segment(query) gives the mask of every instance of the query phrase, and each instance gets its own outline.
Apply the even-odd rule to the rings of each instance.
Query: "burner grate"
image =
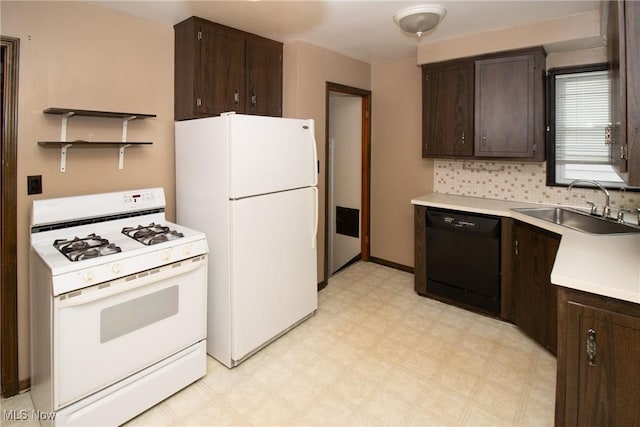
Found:
[[[145,245],[153,245],[184,237],[184,234],[171,229],[167,226],[159,224],[152,223],[145,226],[139,225],[136,227],[125,227],[122,229],[122,233],[131,238]]]
[[[53,246],[70,260],[74,262],[117,253],[121,252],[122,248],[93,233],[85,237],[75,237],[71,239],[58,239],[54,241]]]

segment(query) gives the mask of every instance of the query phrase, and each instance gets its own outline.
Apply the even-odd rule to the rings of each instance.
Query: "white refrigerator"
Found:
[[[175,122],[176,184],[177,223],[205,232],[210,248],[208,274],[208,289],[207,352],[228,367],[233,367],[313,314],[317,309],[317,266],[318,192],[317,188],[318,166],[313,120],[306,120],[244,115],[230,113],[223,116]]]

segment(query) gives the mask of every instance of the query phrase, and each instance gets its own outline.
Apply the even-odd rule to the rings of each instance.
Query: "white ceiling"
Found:
[[[515,26],[598,10],[601,1],[563,0],[517,0],[503,1],[465,0],[404,1],[400,0],[333,0],[329,1],[307,0],[294,0],[274,1],[270,0],[154,1],[129,0],[119,1],[108,1],[104,0],[91,3],[147,19],[173,25],[191,16],[197,16],[282,42],[301,40],[370,63],[397,59],[415,55],[417,45],[457,37],[468,34]],[[438,27],[419,41],[401,31],[394,23],[393,16],[396,12],[410,6],[425,3],[437,3],[447,7],[447,14]]]

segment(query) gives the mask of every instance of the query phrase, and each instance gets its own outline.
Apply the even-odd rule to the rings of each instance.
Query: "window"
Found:
[[[547,167],[547,185],[566,185],[576,179],[589,179],[598,181],[609,187],[619,188],[625,184],[610,165],[609,156],[609,146],[604,143],[605,128],[609,122],[609,80],[606,63],[588,66],[554,69],[549,72],[548,104],[550,108],[549,157]]]

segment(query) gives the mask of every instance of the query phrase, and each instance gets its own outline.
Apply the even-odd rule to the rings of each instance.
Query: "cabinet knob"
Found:
[[[465,134],[466,133],[462,132],[461,139],[461,144],[464,145],[465,143]]]
[[[252,91],[251,99],[251,103],[254,108],[257,104],[257,96],[255,91]]]
[[[482,138],[482,144],[485,145],[487,144],[487,138],[488,137],[484,136]]]
[[[237,88],[234,93],[234,101],[236,105],[239,104],[240,98],[239,90]]]

